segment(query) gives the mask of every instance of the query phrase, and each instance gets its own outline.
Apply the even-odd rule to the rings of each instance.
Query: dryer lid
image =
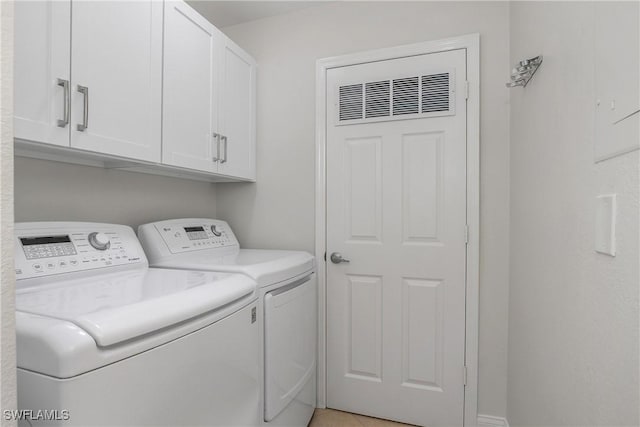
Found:
[[[126,272],[97,275],[81,279],[65,280],[18,290],[16,297],[16,311],[69,321],[85,331],[102,347],[113,345],[164,329],[222,307],[255,292],[256,285],[254,281],[244,276],[231,274],[149,268]]]
[[[154,267],[173,268],[180,268],[194,270],[202,270],[244,274],[254,279],[260,287],[268,286],[313,272],[315,265],[313,256],[307,252],[301,251],[272,250],[264,249],[241,249],[221,255],[219,250],[210,249],[167,257],[158,262],[151,261]]]

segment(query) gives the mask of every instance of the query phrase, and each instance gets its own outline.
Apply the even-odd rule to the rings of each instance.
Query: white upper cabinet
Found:
[[[160,162],[162,71],[162,2],[148,0],[144,1],[111,2],[107,1],[74,1],[72,18],[71,69],[72,82],[71,89],[72,102],[71,139],[72,147],[129,158],[156,162]]]
[[[219,99],[218,82],[219,64],[222,35],[217,29],[194,10],[183,2],[165,2],[165,11],[163,101],[163,163],[206,172],[216,172],[218,167],[218,117]]]
[[[221,157],[219,163],[218,172],[225,175],[253,180],[256,174],[255,157],[256,148],[255,143],[255,131],[256,67],[255,61],[245,52],[229,39],[225,38],[223,65],[221,80],[221,107],[220,111]]]
[[[70,67],[71,5],[70,1],[20,1],[15,3],[15,27],[14,88],[14,130],[15,138],[64,146],[69,146],[70,80]]]
[[[256,162],[255,158],[256,142],[255,128],[256,64],[252,58],[185,2],[178,0],[162,1],[152,0],[103,1],[72,0],[20,0],[15,4],[15,69],[14,120],[18,155],[75,163],[87,164],[214,181],[255,180]]]

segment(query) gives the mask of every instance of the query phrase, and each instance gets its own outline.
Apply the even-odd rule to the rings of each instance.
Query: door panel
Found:
[[[218,107],[217,74],[221,36],[212,25],[183,2],[165,2],[165,28],[163,104],[163,163],[208,172],[216,172],[218,167],[218,149],[216,136],[218,119]]]
[[[346,167],[349,172],[346,177],[346,218],[348,219],[347,230],[348,240],[354,242],[359,241],[382,242],[382,191],[381,156],[382,140],[378,137],[368,137],[366,138],[351,138],[345,140]]]
[[[14,96],[15,138],[65,146],[69,146],[69,132],[70,126],[65,120],[65,110],[70,107],[65,96],[65,83],[58,80],[62,80],[69,84],[70,75],[71,23],[71,1],[15,1],[15,23]]]
[[[219,164],[219,173],[226,175],[250,179],[255,179],[255,105],[256,67],[254,61],[236,45],[226,38],[224,52],[224,64],[221,89],[220,129],[226,140],[223,145],[223,158]]]
[[[354,378],[377,382],[382,380],[382,319],[380,315],[382,304],[382,278],[378,276],[367,276],[347,275],[348,283],[346,287],[347,315],[348,332],[347,341],[347,376]]]
[[[420,425],[439,426],[463,425],[464,399],[466,175],[466,115],[464,91],[466,70],[465,50],[447,52],[333,69],[328,71],[327,182],[327,253],[340,252],[350,263],[327,264],[328,407]]]
[[[443,282],[438,280],[416,279],[402,278],[403,305],[402,310],[403,315],[402,376],[402,385],[442,392],[443,368],[443,301]]]
[[[101,2],[73,1],[72,36],[72,97],[73,111],[71,146],[97,152],[156,162],[160,161],[162,45],[162,3],[150,0],[145,1]],[[87,87],[88,95],[79,92],[79,86]],[[85,115],[88,123],[85,130],[78,129],[85,121]],[[85,111],[85,104],[88,109],[88,117]]]
[[[442,176],[442,140],[444,136],[442,132],[429,132],[416,134],[406,135],[402,138],[402,207],[403,243],[408,244],[429,244],[438,242],[438,220],[442,213]]]

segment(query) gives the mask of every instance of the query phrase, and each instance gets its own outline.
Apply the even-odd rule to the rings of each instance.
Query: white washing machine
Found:
[[[259,325],[256,319],[256,282],[245,275],[234,274],[148,268],[147,260],[133,230],[127,226],[93,223],[41,222],[15,224],[17,361],[18,365],[18,404],[23,413],[23,425],[89,426],[93,425],[126,426],[164,425],[169,426],[241,426],[260,425]]]
[[[263,325],[260,336],[263,351],[262,364],[262,404],[263,424],[281,426],[306,426],[313,414],[316,400],[317,287],[314,271],[314,259],[312,255],[299,251],[263,250],[241,249],[232,231],[226,222],[212,219],[175,219],[139,226],[138,237],[153,267],[241,273],[257,281],[259,294],[258,316]]]

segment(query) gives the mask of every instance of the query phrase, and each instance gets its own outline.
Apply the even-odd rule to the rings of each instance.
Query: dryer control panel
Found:
[[[140,240],[144,243],[146,248],[167,248],[171,254],[210,249],[222,248],[227,249],[240,246],[230,227],[225,221],[210,219],[180,219],[163,221],[140,226],[138,232]]]
[[[66,273],[116,266],[142,263],[146,265],[146,259],[134,233],[130,227],[119,225],[91,223],[51,222],[34,222],[30,223],[15,223],[15,271],[17,280]]]

